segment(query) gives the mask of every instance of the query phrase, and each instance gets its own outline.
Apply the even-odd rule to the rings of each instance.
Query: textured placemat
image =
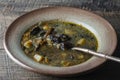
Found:
[[[61,78],[48,76],[44,76],[37,73],[32,72],[25,69],[24,69],[12,61],[7,55],[3,47],[2,40],[3,42],[3,35],[6,29],[16,18],[25,13],[35,9],[44,7],[53,6],[66,6],[75,7],[91,11],[103,17],[109,21],[115,29],[117,33],[118,39],[118,45],[116,50],[114,54],[114,56],[116,56],[120,57],[120,45],[119,47],[120,43],[120,0],[0,0],[0,80],[109,80],[107,79],[115,80],[119,80],[120,66],[120,64],[118,64],[114,62],[109,61],[105,63],[104,67],[93,72],[89,74],[82,76],[70,78]]]

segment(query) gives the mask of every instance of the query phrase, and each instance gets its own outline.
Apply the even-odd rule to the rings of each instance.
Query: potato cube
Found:
[[[69,35],[73,36],[72,35],[76,33],[75,31],[69,29],[65,29],[65,34]]]
[[[84,59],[85,56],[82,54],[81,53],[78,57],[78,59]]]
[[[44,25],[43,27],[43,31],[44,30],[48,31],[51,27],[47,26],[49,25]]]
[[[77,41],[77,45],[81,45],[81,46],[85,44],[86,42],[87,41],[83,38],[81,38],[81,39]]]
[[[24,43],[24,47],[29,48],[32,46],[32,40],[29,40]]]
[[[35,54],[34,57],[34,59],[38,62],[43,60],[43,56],[39,55],[40,54]]]

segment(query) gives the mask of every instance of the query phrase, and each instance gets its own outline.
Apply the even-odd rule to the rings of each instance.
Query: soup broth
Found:
[[[41,64],[49,65],[51,66],[66,67],[76,65],[82,63],[86,61],[92,57],[92,55],[84,53],[79,51],[74,51],[70,49],[75,46],[76,47],[80,47],[90,49],[96,51],[98,46],[98,43],[96,38],[94,34],[87,29],[81,25],[76,24],[74,23],[57,20],[51,20],[49,21],[39,22],[33,25],[25,32],[24,33],[21,40],[21,46],[25,54],[32,59],[37,62]]]

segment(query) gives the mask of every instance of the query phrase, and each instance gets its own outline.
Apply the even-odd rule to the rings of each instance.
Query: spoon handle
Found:
[[[120,58],[107,55],[108,54],[103,54],[99,52],[97,52],[87,49],[83,48],[73,47],[72,50],[76,50],[80,51],[91,54],[95,56],[107,59],[118,62],[120,63]]]

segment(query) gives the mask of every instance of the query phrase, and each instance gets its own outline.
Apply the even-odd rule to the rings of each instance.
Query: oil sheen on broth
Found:
[[[81,52],[71,50],[71,49],[73,46],[86,48],[89,49],[96,51],[98,46],[98,43],[96,38],[92,32],[91,32],[87,29],[82,26],[83,25],[78,25],[70,22],[66,22],[58,20],[51,20],[49,21],[39,22],[31,26],[23,35],[21,41],[21,46],[25,54],[32,59],[37,62],[41,64],[49,65],[51,66],[66,67],[76,65],[82,63],[86,61],[92,57],[92,55]]]

